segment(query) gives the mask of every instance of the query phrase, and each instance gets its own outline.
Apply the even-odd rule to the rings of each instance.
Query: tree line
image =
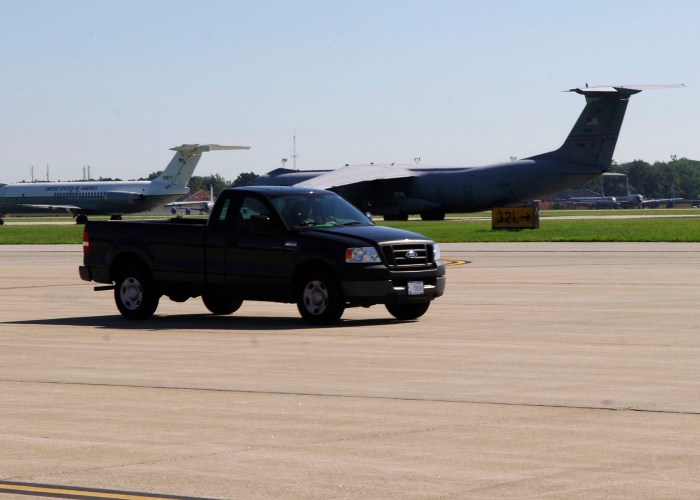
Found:
[[[192,176],[188,182],[188,186],[191,194],[200,191],[204,191],[209,192],[211,188],[216,198],[223,190],[229,187],[245,186],[254,184],[258,174],[250,172],[240,174],[232,181],[224,179],[221,175],[217,174],[206,176]],[[150,175],[149,180],[158,176],[161,172],[157,172]]]
[[[623,174],[627,176],[606,176],[590,181],[582,187],[597,192],[603,191],[606,196],[613,196],[627,194],[627,180],[629,184],[631,194],[641,194],[646,198],[656,199],[671,198],[700,199],[700,161],[692,160],[685,158],[680,158],[665,162],[657,162],[650,164],[642,160],[635,160],[631,162],[618,164],[614,161],[610,172]]]

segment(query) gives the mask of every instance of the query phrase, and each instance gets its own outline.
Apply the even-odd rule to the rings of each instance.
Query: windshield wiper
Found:
[[[322,222],[318,221],[305,221],[298,224],[297,227],[321,227],[319,226],[334,227],[334,226],[341,227],[359,225],[361,225],[364,223],[360,221],[353,220],[342,223],[339,223],[335,221],[326,221]]]
[[[322,222],[306,221],[298,224],[297,227],[309,227],[313,226],[314,227],[319,226],[328,225],[328,223]]]

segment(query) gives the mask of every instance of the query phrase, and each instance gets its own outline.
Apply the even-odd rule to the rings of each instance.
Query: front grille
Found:
[[[433,251],[433,244],[424,242],[402,242],[398,243],[393,243],[382,246],[384,255],[390,268],[412,268],[417,269],[430,267],[434,264]]]

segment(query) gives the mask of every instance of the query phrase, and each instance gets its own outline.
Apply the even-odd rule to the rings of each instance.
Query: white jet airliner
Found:
[[[202,152],[218,150],[232,150],[249,149],[249,146],[224,146],[212,144],[193,144],[170,148],[177,152],[161,175],[150,181],[44,182],[11,184],[0,188],[0,224],[3,224],[3,216],[9,214],[44,213],[51,210],[62,210],[75,215],[77,224],[84,224],[87,220],[88,215],[109,215],[114,219],[120,219],[123,214],[142,212],[162,206],[174,201],[189,192],[187,185],[200,158]]]

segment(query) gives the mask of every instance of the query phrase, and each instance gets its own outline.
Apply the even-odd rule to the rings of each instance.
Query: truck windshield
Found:
[[[334,193],[310,193],[306,192],[298,194],[281,195],[271,199],[275,208],[290,228],[329,226],[374,225],[369,218],[347,201]]]

